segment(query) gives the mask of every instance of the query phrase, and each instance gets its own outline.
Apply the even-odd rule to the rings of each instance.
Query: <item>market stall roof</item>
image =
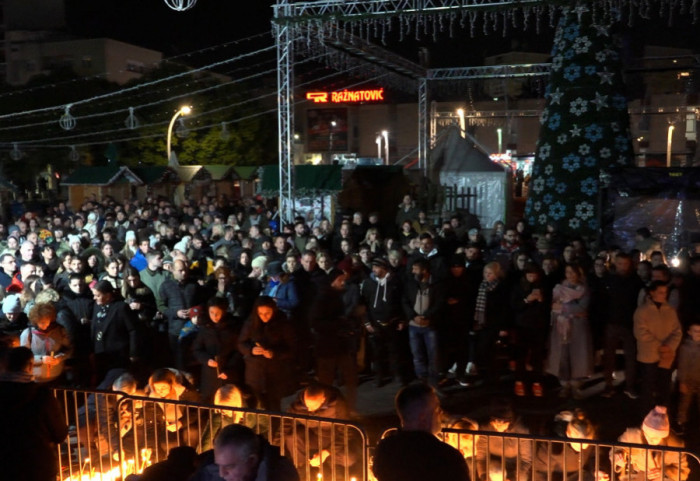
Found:
[[[296,195],[324,195],[337,193],[342,190],[342,166],[338,165],[298,165],[294,167],[294,190]],[[279,165],[267,165],[263,167],[261,193],[264,196],[275,196],[279,195]]]
[[[210,176],[210,173],[204,169],[204,166],[200,165],[190,165],[186,166],[180,166],[172,167],[178,174],[182,182],[190,182],[197,177],[201,176],[202,171],[206,172],[206,176]]]
[[[177,182],[180,180],[177,172],[168,166],[141,166],[139,167],[131,167],[130,169],[146,184],[172,182]]]
[[[233,169],[238,179],[243,180],[251,180],[257,177],[260,166],[234,166]]]
[[[140,185],[144,183],[132,170],[125,166],[84,166],[78,168],[60,182],[64,185],[110,185],[120,181],[126,181],[135,184]]]
[[[504,172],[504,167],[490,160],[487,154],[483,152],[472,142],[462,137],[458,127],[453,126],[448,128],[448,132],[441,137],[436,146],[431,152],[431,164],[435,170],[439,171],[460,172]]]
[[[10,191],[15,192],[19,192],[19,188],[10,181],[4,178],[0,178],[0,190]]]
[[[233,167],[230,165],[203,165],[202,167],[210,173],[212,180],[218,181],[224,179],[230,175],[232,171]]]

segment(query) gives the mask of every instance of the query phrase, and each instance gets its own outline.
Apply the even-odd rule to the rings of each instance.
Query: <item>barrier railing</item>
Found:
[[[440,437],[461,452],[467,462],[472,480],[503,481],[560,481],[685,481],[691,473],[700,474],[700,457],[680,447],[647,445],[617,442],[613,443],[586,439],[540,437],[528,435],[507,434],[459,429],[443,429]]]
[[[321,479],[367,481],[368,451],[367,437],[363,428],[357,424],[324,418],[235,408],[216,407],[177,401],[124,395],[112,392],[55,389],[55,395],[61,404],[67,424],[72,427],[68,439],[58,447],[62,481],[110,481],[124,478],[129,474],[142,472],[148,465],[165,460],[170,449],[177,446],[191,446],[201,453],[213,447],[213,440],[219,428],[232,423],[245,424],[263,437],[294,462],[302,481],[317,481]]]

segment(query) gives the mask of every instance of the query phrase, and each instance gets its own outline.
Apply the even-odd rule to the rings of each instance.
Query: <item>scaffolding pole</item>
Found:
[[[277,57],[278,109],[278,137],[279,159],[279,211],[281,223],[292,223],[294,218],[294,173],[293,150],[294,122],[294,91],[293,87],[294,71],[293,27],[285,23],[274,22],[273,26],[276,40]],[[291,11],[291,7],[287,0],[280,0],[274,7],[274,19],[288,17]]]

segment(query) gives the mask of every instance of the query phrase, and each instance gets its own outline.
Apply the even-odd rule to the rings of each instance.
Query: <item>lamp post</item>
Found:
[[[390,165],[389,158],[389,134],[388,130],[382,130],[382,135],[384,139],[385,145],[385,155],[386,159],[385,161],[386,165]]]
[[[173,127],[175,122],[179,116],[183,115],[187,115],[191,113],[191,106],[183,106],[174,114],[170,121],[167,133],[167,159],[170,166],[172,153],[171,150],[171,144]]]
[[[672,142],[673,134],[675,127],[673,123],[672,123],[668,125],[667,142],[667,152],[666,159],[667,167],[671,167]]]
[[[329,164],[332,164],[333,151],[334,145],[334,134],[337,123],[334,119],[330,122],[329,131],[329,161],[328,159]]]

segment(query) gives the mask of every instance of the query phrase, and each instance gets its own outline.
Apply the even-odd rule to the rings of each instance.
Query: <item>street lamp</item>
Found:
[[[386,165],[390,165],[389,158],[389,134],[388,130],[382,130],[382,135],[384,139],[385,145],[385,149]]]
[[[178,117],[182,115],[189,115],[192,110],[190,106],[183,106],[174,114],[170,122],[167,133],[167,156],[169,165],[173,163],[171,148],[172,133],[174,124]]]

